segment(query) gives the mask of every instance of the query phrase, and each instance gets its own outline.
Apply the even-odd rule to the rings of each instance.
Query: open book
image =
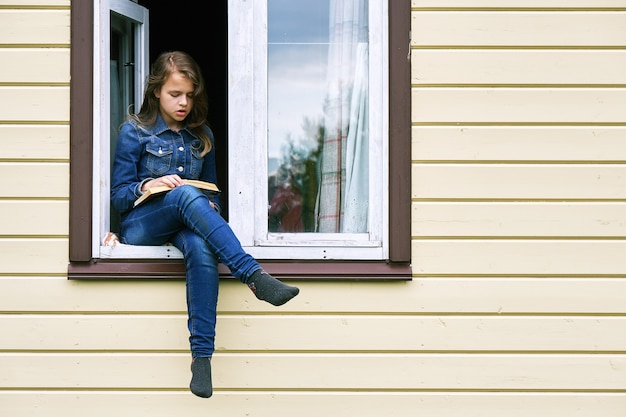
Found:
[[[156,187],[151,187],[141,196],[134,202],[134,207],[157,196],[172,190],[172,188],[165,186],[158,186]],[[185,179],[182,181],[186,184],[191,185],[203,190],[208,191],[210,195],[218,194],[220,191],[216,185],[212,183],[199,180],[193,180]]]

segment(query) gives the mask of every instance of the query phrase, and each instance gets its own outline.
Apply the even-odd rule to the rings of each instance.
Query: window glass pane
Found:
[[[325,0],[313,2],[306,0],[268,0],[268,232],[290,233],[311,232],[336,233],[364,233],[369,231],[369,129],[368,106],[368,17],[367,0]]]
[[[110,77],[111,76],[110,88],[111,98],[111,129],[117,137],[117,130],[124,119],[129,107],[133,102],[133,94],[135,90],[134,79],[135,64],[134,61],[135,53],[134,49],[135,41],[134,36],[136,23],[131,20],[111,11],[110,67],[111,69]]]
[[[136,42],[135,37],[137,23],[115,12],[111,12],[110,55],[110,152],[109,164],[112,165],[119,129],[129,111],[134,102],[135,82],[135,50],[134,46]],[[118,215],[111,205],[110,231],[119,231],[119,220]]]

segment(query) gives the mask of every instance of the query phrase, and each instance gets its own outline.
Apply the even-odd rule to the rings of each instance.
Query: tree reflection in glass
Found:
[[[268,231],[289,233],[312,232],[335,233],[360,233],[368,231],[369,176],[368,83],[368,0],[329,0],[312,2],[308,0],[268,0],[268,205]]]

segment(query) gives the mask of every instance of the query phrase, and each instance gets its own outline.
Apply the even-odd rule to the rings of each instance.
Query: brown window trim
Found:
[[[305,262],[283,261],[259,261],[265,270],[282,279],[351,280],[405,280],[410,279],[410,273],[407,269],[408,265],[403,263],[391,264],[373,261],[345,262]],[[99,259],[88,263],[71,263],[69,267],[70,279],[184,279],[185,275],[184,265],[181,260],[141,260],[129,262],[125,260],[103,260]],[[233,278],[228,269],[220,263],[218,267],[220,278]]]
[[[410,108],[410,0],[389,0],[389,79],[389,156],[390,160],[389,191],[390,208],[389,212],[390,256],[386,261],[259,261],[267,271],[281,278],[308,279],[411,279],[410,253],[411,249],[410,218],[411,163],[410,159],[411,129]],[[95,259],[91,257],[92,239],[93,106],[93,1],[71,0],[71,9],[70,178],[69,260],[68,279],[109,279],[113,278],[136,279],[171,279],[184,278],[184,266],[182,260],[121,260]],[[220,275],[224,277],[230,276],[226,268],[220,265]]]

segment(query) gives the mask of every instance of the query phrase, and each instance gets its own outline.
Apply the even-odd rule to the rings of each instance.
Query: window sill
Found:
[[[412,280],[411,265],[407,263],[392,263],[376,261],[337,261],[315,262],[293,261],[259,261],[263,268],[269,273],[281,279],[314,280]],[[68,279],[75,280],[145,279],[185,279],[185,271],[182,259],[152,259],[132,260],[94,259],[90,262],[74,262],[69,264],[68,271]],[[221,263],[218,267],[220,278],[233,278],[228,269]]]

